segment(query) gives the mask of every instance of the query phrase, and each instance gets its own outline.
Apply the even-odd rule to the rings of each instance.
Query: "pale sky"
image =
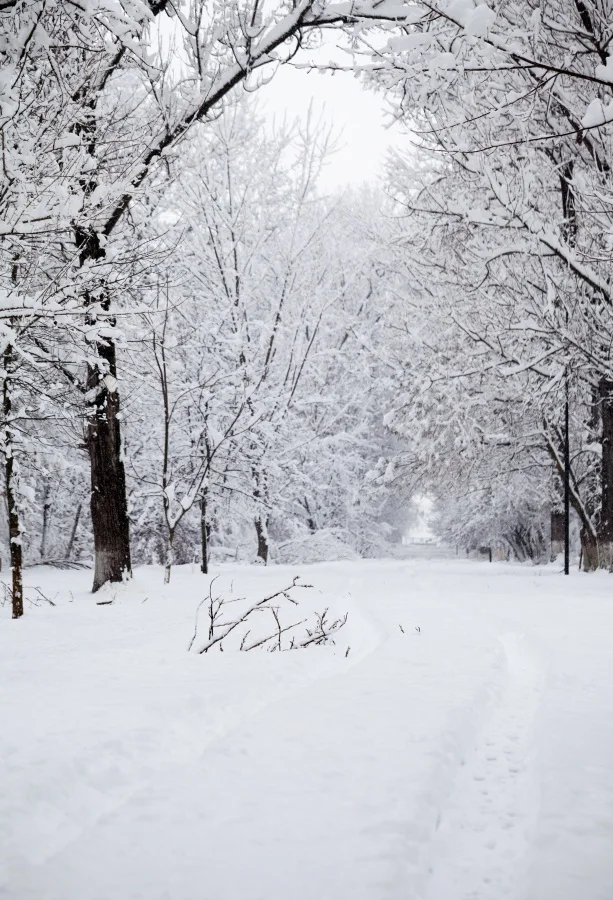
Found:
[[[387,151],[392,145],[401,142],[396,127],[388,128],[390,120],[385,114],[385,103],[382,95],[368,90],[349,72],[322,73],[293,68],[287,64],[278,70],[270,84],[263,86],[257,92],[259,109],[272,121],[275,115],[282,117],[286,113],[289,120],[299,117],[305,120],[311,101],[317,114],[324,108],[324,117],[338,132],[342,132],[338,150],[328,165],[321,182],[326,188],[374,181],[381,172]]]
[[[275,117],[292,121],[297,118],[306,121],[311,102],[316,118],[324,112],[324,121],[333,126],[335,133],[340,135],[336,152],[329,162],[320,182],[327,189],[375,182],[381,173],[388,149],[393,146],[408,146],[395,125],[390,126],[391,118],[387,113],[383,93],[369,90],[349,71],[327,71],[323,68],[318,71],[299,68],[297,64],[310,64],[349,66],[353,56],[340,46],[340,31],[331,29],[319,35],[319,45],[303,51],[294,58],[294,63],[279,66],[270,83],[261,85],[254,93],[259,110],[272,124]],[[178,59],[180,55],[178,36],[175,44],[170,43],[173,25],[164,20],[163,43],[175,47],[172,51]],[[267,68],[262,71],[265,79],[271,70]]]

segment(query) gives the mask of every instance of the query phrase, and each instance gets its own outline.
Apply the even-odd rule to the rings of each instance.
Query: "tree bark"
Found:
[[[201,546],[202,552],[201,571],[204,575],[209,573],[209,540],[211,527],[207,520],[207,508],[206,493],[201,498],[200,506],[201,514],[200,522],[201,526]]]
[[[555,562],[558,557],[564,553],[565,527],[565,519],[564,512],[559,510],[551,510],[550,523],[550,558],[551,562]]]
[[[44,562],[47,554],[47,542],[51,504],[50,495],[50,488],[49,481],[45,479],[43,496],[42,513],[42,528],[40,552],[41,562]]]
[[[3,416],[5,425],[4,446],[5,468],[5,480],[8,514],[9,536],[9,548],[11,568],[11,575],[12,619],[22,618],[24,612],[23,597],[22,554],[20,519],[15,490],[15,482],[16,476],[14,452],[10,422],[12,407],[10,388],[10,372],[12,360],[12,348],[9,343],[4,351],[3,358],[4,377],[3,382]]]
[[[164,580],[164,584],[169,584],[171,577],[171,571],[174,560],[174,551],[173,547],[175,534],[174,529],[169,530],[167,545]]]
[[[310,505],[306,496],[305,496],[303,500],[303,504],[305,509],[307,513],[307,526],[312,534],[316,533],[317,528],[315,520],[311,510]]]
[[[92,296],[86,287],[82,296],[88,326],[96,327],[100,317],[105,329],[104,336],[92,341],[97,361],[88,365],[86,390],[90,398],[86,429],[86,443],[90,458],[91,476],[91,514],[94,539],[94,579],[92,591],[96,593],[106,582],[120,582],[131,575],[131,565],[125,472],[122,454],[120,425],[118,415],[120,406],[117,384],[116,346],[111,331],[117,322],[110,314],[112,300],[104,281]],[[85,197],[90,197],[98,187],[96,152],[97,142],[96,110],[99,97],[98,93],[77,98],[83,102],[81,118],[74,124],[74,131],[80,138],[93,164],[91,169],[81,178],[81,187]],[[75,229],[75,244],[78,249],[80,267],[104,260],[106,253],[100,230],[91,225],[78,225]]]
[[[86,440],[90,458],[91,472],[91,513],[94,538],[95,563],[93,593],[107,582],[120,582],[131,575],[131,565],[125,472],[122,456],[120,425],[117,415],[119,411],[119,400],[115,380],[116,374],[115,345],[110,339],[98,347],[99,354],[108,364],[108,374],[104,375],[98,367],[89,366],[87,389],[96,394],[95,399],[91,401]]]
[[[8,512],[11,571],[12,583],[12,618],[16,619],[22,617],[24,612],[23,599],[22,556],[21,534],[19,513],[14,492],[14,459],[9,455],[6,459],[5,471]]]
[[[255,526],[258,544],[256,559],[256,562],[261,562],[265,565],[267,564],[269,552],[269,548],[267,526],[267,520],[262,520],[262,517],[257,517],[254,522]]]
[[[598,531],[598,555],[600,568],[613,569],[613,381],[602,378],[599,383],[599,393],[601,404],[602,440],[601,489],[601,507]]]
[[[580,533],[582,566],[584,572],[596,571],[599,567],[599,543],[591,532],[582,528]]]
[[[65,559],[69,560],[71,556],[76,536],[78,526],[82,509],[82,505],[80,502],[77,507],[73,524],[68,544],[65,553]]]

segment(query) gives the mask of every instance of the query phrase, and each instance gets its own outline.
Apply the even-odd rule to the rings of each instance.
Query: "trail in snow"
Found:
[[[9,726],[0,744],[3,777],[14,776],[0,793],[1,819],[7,822],[2,900],[374,900],[609,900],[613,895],[613,667],[610,651],[613,613],[607,577],[563,579],[550,570],[442,561],[433,563],[345,563],[302,568],[327,601],[339,600],[350,611],[349,658],[343,647],[290,654],[225,654],[203,658],[184,653],[202,580],[183,569],[170,596],[156,595],[159,571],[143,570],[130,590],[135,602],[99,609],[75,592],[79,607],[65,605],[32,617],[18,639],[5,621],[0,663],[15,688],[0,698],[0,715]],[[283,582],[289,571],[234,569],[226,575],[259,591]]]
[[[436,835],[429,849],[430,868],[426,894],[429,900],[505,900],[524,896],[526,855],[535,832],[540,801],[538,780],[535,771],[534,725],[542,695],[543,673],[541,664],[520,636],[513,634],[502,638],[506,659],[505,679],[492,709],[476,736],[474,747],[460,761],[460,769],[452,792],[439,814]]]

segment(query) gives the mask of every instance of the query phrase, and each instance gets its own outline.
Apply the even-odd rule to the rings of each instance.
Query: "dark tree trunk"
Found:
[[[201,550],[202,554],[201,565],[201,571],[204,575],[209,573],[209,542],[211,527],[207,520],[207,506],[206,495],[202,496],[200,504],[201,517],[200,521],[201,527]]]
[[[24,614],[23,597],[21,531],[19,513],[15,492],[15,463],[10,422],[12,407],[9,376],[12,360],[12,348],[10,344],[6,347],[3,357],[4,374],[3,385],[3,415],[5,423],[5,479],[9,532],[9,548],[12,578],[11,590],[12,602],[12,619],[18,619]]]
[[[50,487],[49,482],[45,480],[42,509],[42,528],[40,552],[41,560],[44,563],[47,553],[47,542],[51,504],[50,495]]]
[[[71,556],[76,536],[78,526],[82,509],[82,505],[80,502],[77,507],[73,524],[68,544],[66,550],[65,555],[65,559],[69,560]]]
[[[88,373],[87,390],[97,394],[91,403],[87,426],[87,443],[91,467],[91,511],[94,539],[95,565],[93,591],[97,591],[107,582],[120,582],[131,575],[131,563],[125,473],[122,455],[120,425],[117,415],[119,411],[119,399],[115,382],[116,370],[114,342],[107,340],[106,344],[98,346],[99,355],[108,365],[107,375],[97,367],[91,366]]]
[[[12,618],[16,619],[21,617],[24,613],[23,598],[22,559],[21,533],[19,515],[13,488],[13,457],[9,456],[6,460],[5,471],[9,526],[10,557],[12,574]]]
[[[558,557],[564,553],[565,529],[565,516],[563,511],[553,509],[551,512],[550,525],[551,529],[550,533],[551,547],[550,556],[551,562],[555,562]]]
[[[307,515],[307,524],[309,531],[313,534],[316,532],[317,528],[315,520],[311,510],[310,505],[306,496],[305,495],[303,502]]]
[[[600,568],[613,568],[613,381],[606,379],[601,379],[599,385],[599,392],[601,403],[602,441],[601,490],[601,508],[598,532],[598,555]]]
[[[261,562],[266,566],[269,554],[268,531],[268,519],[263,518],[260,511],[255,517],[254,522],[257,538],[257,547],[256,562]],[[255,468],[252,470],[254,487],[253,492],[253,498],[258,510],[266,509],[266,479]]]
[[[254,522],[255,526],[258,544],[256,560],[262,562],[265,566],[267,563],[269,552],[269,548],[267,526],[268,522],[260,517],[257,517]]]
[[[523,535],[522,529],[520,527],[516,527],[513,534],[514,536],[514,545],[516,549],[516,557],[522,562],[529,558],[529,555]]]
[[[86,430],[86,443],[90,458],[91,474],[91,512],[94,541],[94,580],[92,589],[94,593],[107,582],[120,582],[131,574],[131,566],[125,473],[123,461],[119,418],[119,398],[116,379],[117,374],[115,341],[109,331],[115,327],[115,318],[110,314],[111,297],[104,282],[98,286],[92,295],[86,287],[83,297],[87,325],[93,328],[101,323],[105,330],[104,337],[93,340],[93,348],[98,361],[89,365],[87,375],[87,392],[90,399]],[[99,98],[95,96],[79,98],[84,101],[81,119],[75,123],[74,130],[81,140],[93,164],[89,172],[80,180],[84,197],[90,197],[98,186],[96,155],[97,143],[96,106]],[[80,266],[104,260],[106,254],[99,230],[90,225],[75,227],[75,243],[79,252]]]

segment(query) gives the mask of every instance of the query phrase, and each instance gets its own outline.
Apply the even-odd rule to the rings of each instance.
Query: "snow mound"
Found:
[[[273,557],[276,562],[283,564],[305,564],[328,561],[359,560],[359,554],[335,532],[326,529],[322,529],[314,533],[297,537],[276,546],[273,551]]]

